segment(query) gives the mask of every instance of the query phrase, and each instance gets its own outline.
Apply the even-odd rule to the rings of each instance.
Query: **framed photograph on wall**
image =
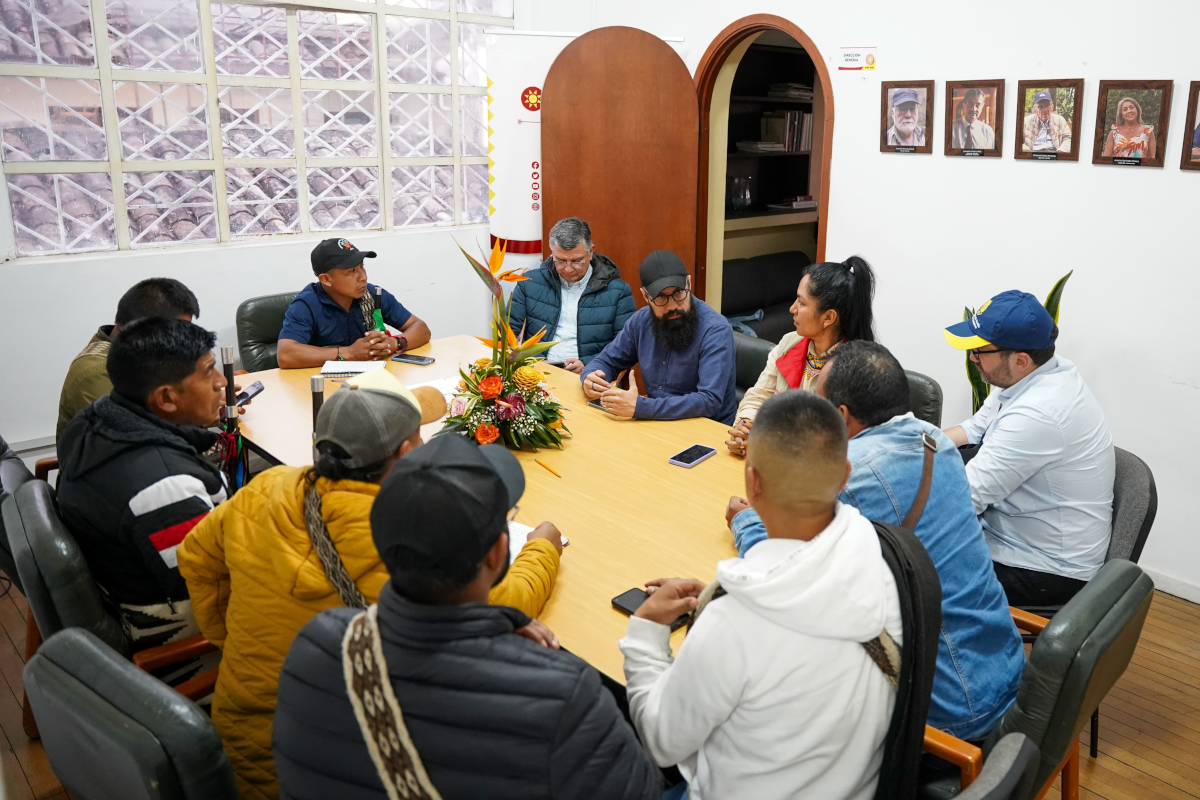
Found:
[[[1159,167],[1164,165],[1173,82],[1169,80],[1151,81],[1101,81],[1098,94],[1096,125],[1092,160],[1094,164]]]
[[[972,81],[947,81],[946,89],[944,154],[948,156],[1001,156],[1005,83],[1004,79]]]
[[[1053,160],[1078,161],[1079,155],[1084,79],[1058,79],[1054,80],[1022,80],[1017,83],[1017,112],[1015,126],[1014,158],[1029,160]]]
[[[932,153],[934,81],[923,81],[888,81],[882,83],[881,105],[880,150],[886,153]]]
[[[1192,81],[1189,88],[1187,112],[1185,119],[1181,165],[1181,169],[1200,171],[1200,81]]]

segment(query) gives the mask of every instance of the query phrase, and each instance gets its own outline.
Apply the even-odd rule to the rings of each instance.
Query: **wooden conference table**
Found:
[[[556,587],[540,619],[553,630],[564,647],[623,684],[622,657],[617,645],[627,626],[627,617],[610,605],[614,597],[655,577],[694,577],[707,582],[715,576],[716,562],[737,555],[723,515],[730,495],[744,493],[742,460],[729,454],[723,444],[728,428],[707,418],[668,422],[621,420],[588,406],[577,375],[542,363],[552,390],[568,410],[564,419],[573,436],[564,437],[564,449],[516,454],[524,469],[527,483],[516,520],[534,526],[544,520],[553,521],[570,541],[563,554]],[[253,448],[274,461],[293,466],[310,466],[312,420],[310,378],[318,369],[284,370],[275,369],[241,377],[242,386],[259,379],[266,387],[243,416],[242,429]],[[458,366],[489,355],[490,351],[470,336],[440,339],[410,352],[436,357],[436,363],[427,367],[389,362],[386,368],[410,386],[457,374]],[[668,464],[668,457],[696,443],[717,447],[718,453],[689,470]],[[422,428],[426,442],[443,425],[438,421]],[[533,461],[536,456],[562,475],[557,477]],[[671,637],[676,653],[684,635],[682,628]],[[341,384],[326,380],[326,397]]]

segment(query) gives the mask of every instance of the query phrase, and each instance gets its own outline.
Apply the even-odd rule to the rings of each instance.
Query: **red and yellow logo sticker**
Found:
[[[542,90],[535,86],[526,88],[521,94],[521,103],[527,110],[534,111],[539,111],[542,100]]]

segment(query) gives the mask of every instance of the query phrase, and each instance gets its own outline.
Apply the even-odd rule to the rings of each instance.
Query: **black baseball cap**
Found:
[[[688,275],[687,267],[678,255],[671,251],[663,250],[656,250],[646,257],[641,264],[639,271],[641,283],[652,299],[668,287],[686,288]]]
[[[392,573],[400,551],[413,551],[438,564],[472,566],[480,563],[506,525],[507,512],[517,505],[526,485],[523,470],[515,457],[501,445],[478,446],[459,434],[441,435],[397,461],[382,485],[372,507],[370,518],[373,540],[384,564]]]
[[[311,263],[315,275],[320,275],[332,269],[352,268],[362,263],[364,258],[375,258],[378,254],[374,251],[361,251],[346,238],[330,238],[322,241],[314,248],[311,254]]]

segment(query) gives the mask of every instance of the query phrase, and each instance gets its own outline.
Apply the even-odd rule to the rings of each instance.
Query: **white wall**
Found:
[[[677,48],[693,73],[708,44],[726,25],[750,13],[773,13],[793,21],[813,39],[828,64],[841,46],[877,45],[879,69],[874,73],[836,72],[831,62],[835,118],[827,256],[833,260],[860,253],[876,267],[880,281],[875,304],[879,335],[907,367],[933,375],[946,391],[946,423],[958,422],[971,411],[961,354],[945,345],[940,328],[960,319],[963,305],[977,305],[1000,291],[1018,287],[1044,297],[1057,278],[1075,268],[1062,304],[1060,352],[1077,363],[1105,409],[1116,444],[1142,456],[1155,472],[1161,505],[1142,560],[1160,587],[1200,602],[1200,538],[1193,533],[1192,491],[1200,482],[1200,381],[1195,308],[1200,263],[1193,239],[1200,207],[1200,173],[1178,170],[1189,80],[1200,80],[1191,27],[1171,23],[1123,24],[1124,8],[1111,0],[1038,5],[1036,18],[1024,14],[964,15],[961,3],[866,0],[857,3],[763,0],[750,4],[716,0],[596,1],[522,0],[523,18],[541,30],[582,31],[605,25],[630,25],[664,36],[686,37]],[[1176,83],[1163,169],[1091,165],[1091,140],[1099,79],[1174,79]],[[1012,158],[1017,79],[1085,78],[1080,163],[1016,161]],[[1004,159],[961,159],[942,156],[944,80],[1007,79]],[[933,156],[878,153],[879,81],[936,79],[936,125]],[[1184,19],[1194,3],[1170,0],[1161,9],[1161,20]]]
[[[197,323],[218,333],[219,344],[237,346],[234,324],[237,304],[250,297],[300,289],[313,279],[308,253],[323,234],[299,237],[90,255],[22,258],[0,264],[0,423],[0,432],[11,444],[33,443],[54,435],[60,386],[70,363],[100,325],[112,323],[118,299],[133,284],[147,277],[168,276],[182,281],[197,295],[202,313]],[[490,297],[455,246],[456,238],[471,254],[489,246],[486,225],[453,229],[395,232],[341,232],[361,249],[378,251],[378,258],[366,261],[370,280],[387,288],[429,325],[435,337],[459,334],[487,335]]]

